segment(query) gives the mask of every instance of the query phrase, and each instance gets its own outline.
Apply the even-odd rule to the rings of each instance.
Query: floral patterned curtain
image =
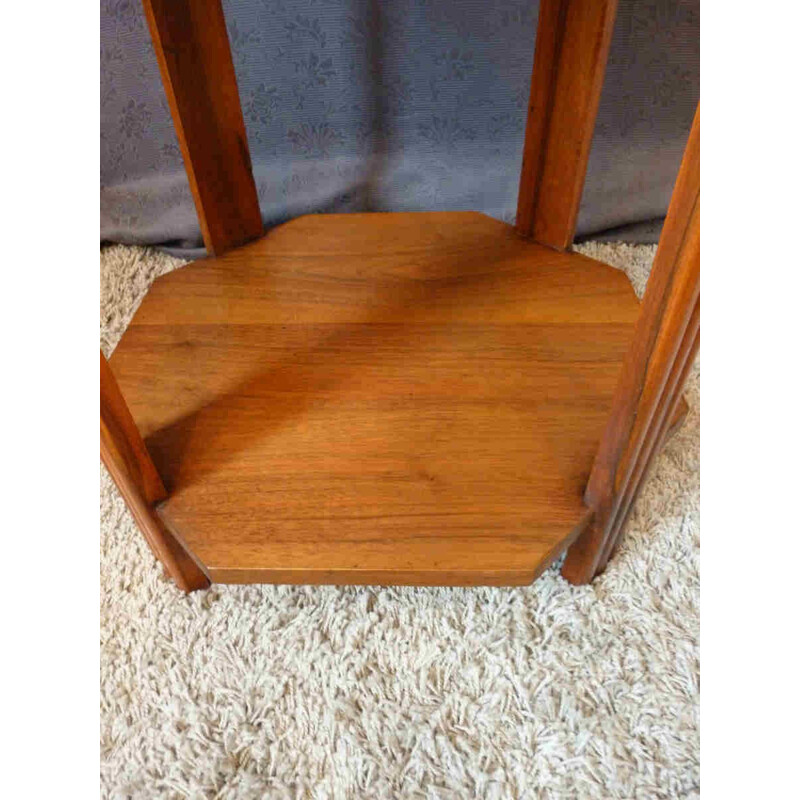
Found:
[[[262,213],[268,227],[303,213],[372,210],[479,210],[510,223],[514,219],[538,2],[522,0],[223,0]],[[699,93],[699,0],[621,0],[578,226],[583,235],[628,225],[628,238],[653,238],[665,211]],[[101,0],[101,240],[168,245],[187,253],[201,246],[200,232],[140,0]]]

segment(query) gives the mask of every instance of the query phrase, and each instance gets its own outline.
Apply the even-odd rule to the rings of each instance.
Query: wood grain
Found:
[[[180,588],[186,591],[207,587],[209,583],[208,578],[180,544],[173,537],[152,509],[152,504],[165,498],[166,492],[127,407],[108,363],[101,352],[100,357],[100,439],[101,457],[150,547]]]
[[[643,302],[641,313],[614,398],[613,408],[594,462],[585,495],[587,505],[596,512],[593,522],[569,550],[561,572],[572,582],[581,583],[591,580],[604,565],[618,538],[632,500],[639,492],[641,476],[657,453],[653,442],[663,442],[679,402],[687,368],[685,364],[699,330],[699,261],[700,255],[699,186],[699,109],[694,121]]]
[[[194,199],[206,248],[212,254],[218,254],[263,235],[263,228],[235,75],[222,7],[220,0],[142,0]]]
[[[106,432],[107,446],[114,451],[114,461],[119,463],[146,503],[151,504],[164,500],[167,495],[166,491],[127,406],[107,361],[101,351],[100,356],[100,413],[101,425]]]
[[[616,519],[613,526],[611,535],[607,537],[597,571],[603,571],[616,550],[635,503],[644,487],[658,457],[672,433],[672,427],[669,423],[670,416],[674,415],[681,402],[685,402],[680,395],[673,395],[670,399],[670,405],[660,424],[651,428],[655,433],[653,439],[642,452],[637,462],[636,469],[630,481],[628,490],[622,495]],[[700,338],[698,326],[693,337],[687,337],[680,359],[683,366],[680,372],[676,372],[678,384],[683,385],[690,374],[696,356],[699,350]]]
[[[224,582],[399,583],[430,584],[526,584],[589,524],[582,495],[638,312],[638,302],[624,274],[604,264],[521,240],[511,227],[478,213],[360,214],[303,217],[272,230],[270,236],[217,258],[196,262],[156,280],[112,357],[113,368],[171,496],[157,511],[205,566],[212,580]]]
[[[568,248],[573,240],[616,12],[617,0],[541,0],[540,5],[518,201],[516,228],[521,235],[561,250]]]

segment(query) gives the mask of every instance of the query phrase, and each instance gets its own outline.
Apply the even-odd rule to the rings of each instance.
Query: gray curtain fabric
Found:
[[[263,218],[268,227],[304,213],[374,210],[479,210],[510,223],[514,219],[538,5],[532,0],[223,0]],[[664,216],[699,93],[699,0],[621,0],[578,222],[578,234],[594,234],[626,226],[632,240],[652,241]],[[140,0],[101,0],[101,240],[162,245],[189,255],[202,245],[199,227],[142,9]]]

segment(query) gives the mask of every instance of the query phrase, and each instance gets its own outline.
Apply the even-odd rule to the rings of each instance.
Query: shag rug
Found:
[[[101,781],[103,797],[126,798],[680,798],[699,796],[699,362],[687,388],[690,417],[666,448],[636,506],[619,551],[604,574],[588,587],[572,587],[552,568],[530,587],[506,589],[222,586],[185,596],[163,575],[105,469],[101,467]],[[101,251],[101,347],[109,354],[153,279],[183,263],[151,249],[114,246]],[[623,269],[641,294],[655,247],[590,243],[577,249]]]

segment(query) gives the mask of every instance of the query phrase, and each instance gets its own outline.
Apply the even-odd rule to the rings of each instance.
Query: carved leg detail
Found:
[[[636,497],[681,408],[681,392],[699,347],[700,307],[699,267],[700,246],[699,161],[699,109],[688,142],[630,349],[626,358],[613,402],[611,414],[602,438],[585,493],[586,504],[595,512],[593,524],[571,547],[562,569],[563,576],[574,583],[587,583],[604,568],[617,543]]]

